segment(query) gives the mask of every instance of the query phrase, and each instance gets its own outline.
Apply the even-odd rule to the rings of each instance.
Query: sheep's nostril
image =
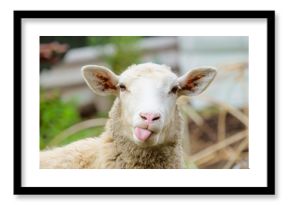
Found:
[[[143,120],[147,120],[148,119],[144,116],[140,114],[140,116]]]
[[[154,121],[160,119],[160,116],[156,116],[158,117],[155,117],[151,120]]]

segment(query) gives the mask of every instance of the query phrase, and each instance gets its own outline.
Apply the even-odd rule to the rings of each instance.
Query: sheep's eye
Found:
[[[170,94],[176,94],[178,90],[178,86],[175,86],[171,89]]]
[[[125,85],[124,84],[120,84],[119,87],[121,91],[126,91],[127,89]]]

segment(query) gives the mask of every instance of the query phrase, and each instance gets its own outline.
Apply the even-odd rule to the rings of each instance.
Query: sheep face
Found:
[[[130,67],[119,76],[116,75],[107,68],[99,66],[84,66],[82,69],[83,76],[89,87],[97,94],[105,95],[108,94],[113,94],[118,96],[121,106],[121,114],[120,119],[126,129],[124,131],[129,138],[137,144],[141,146],[153,146],[163,144],[171,140],[169,135],[174,132],[174,121],[177,113],[176,104],[177,98],[182,95],[196,95],[204,91],[209,84],[214,78],[216,74],[215,69],[207,67],[203,68],[193,69],[184,75],[178,78],[167,66],[150,63],[135,65]]]

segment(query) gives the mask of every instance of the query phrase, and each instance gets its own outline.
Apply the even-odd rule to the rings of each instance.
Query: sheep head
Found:
[[[86,82],[93,92],[100,95],[107,95],[112,94],[117,96],[121,103],[121,114],[120,119],[125,126],[129,138],[138,145],[143,146],[153,146],[162,144],[166,142],[169,130],[174,126],[174,116],[176,113],[176,101],[179,96],[184,95],[197,95],[204,91],[212,81],[216,74],[216,70],[211,67],[205,67],[193,69],[180,77],[173,73],[170,68],[164,65],[160,65],[151,63],[144,63],[146,64],[132,65],[119,76],[113,73],[112,71],[105,67],[93,65],[89,65],[82,67],[82,74]]]

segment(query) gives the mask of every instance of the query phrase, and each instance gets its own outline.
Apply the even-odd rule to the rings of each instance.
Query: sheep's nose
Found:
[[[146,122],[148,123],[152,123],[153,121],[157,121],[161,117],[159,113],[141,113],[139,114],[142,119]]]

